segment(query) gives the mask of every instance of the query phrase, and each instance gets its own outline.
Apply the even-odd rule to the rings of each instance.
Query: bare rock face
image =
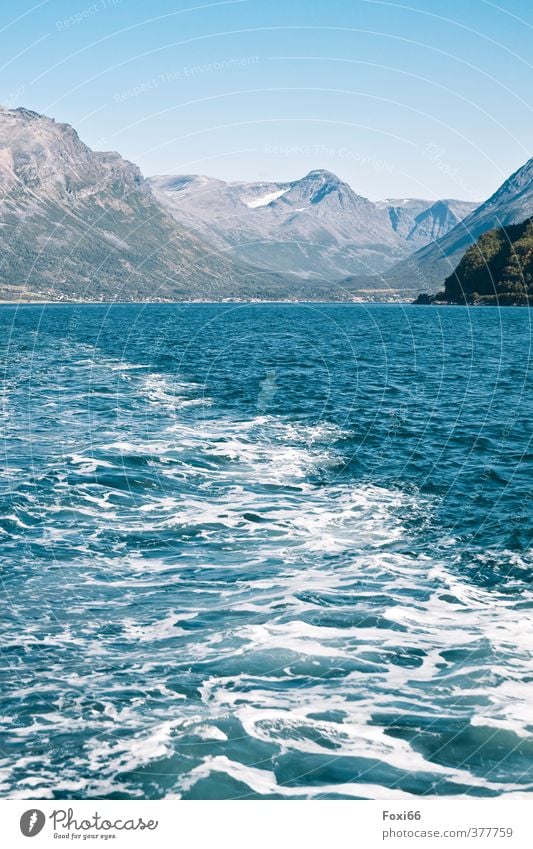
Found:
[[[99,299],[171,298],[195,295],[208,297],[236,285],[246,277],[225,257],[177,224],[158,203],[138,167],[113,152],[94,152],[82,142],[73,128],[26,109],[0,109],[0,201],[1,229],[0,295],[4,298]]]
[[[83,197],[108,188],[113,180],[130,189],[143,183],[139,168],[124,160],[116,153],[94,153],[82,142],[74,129],[69,124],[61,124],[29,110],[20,108],[12,110],[0,109],[0,142],[4,156],[0,174],[3,188],[13,187],[17,184],[29,191],[25,196],[29,200],[31,191],[35,191],[38,197],[64,201],[70,197]]]

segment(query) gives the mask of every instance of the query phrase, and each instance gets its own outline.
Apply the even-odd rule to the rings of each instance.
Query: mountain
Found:
[[[373,203],[355,192],[348,184],[329,171],[313,170],[304,177],[290,182],[267,182],[260,183],[226,182],[212,178],[194,175],[153,177],[150,181],[154,194],[179,223],[208,240],[220,250],[228,250],[234,259],[281,274],[293,273],[307,280],[320,279],[332,282],[348,275],[381,273],[420,246],[456,224],[461,214],[467,214],[474,205],[458,201],[426,201],[414,199]]]
[[[508,305],[533,305],[533,218],[529,218],[522,223],[488,231],[480,236],[476,243],[468,248],[455,271],[446,279],[444,291],[432,297],[421,295],[417,303],[491,304]]]
[[[235,290],[246,294],[258,287],[250,268],[236,268],[232,261],[176,222],[161,206],[137,167],[114,152],[94,152],[82,142],[73,128],[30,110],[0,108],[0,297],[4,299],[126,299],[202,297],[221,297]],[[267,289],[273,280],[264,280]]]
[[[533,157],[528,162],[507,179],[493,195],[440,238],[419,250],[406,260],[402,261],[385,274],[385,284],[393,289],[398,288],[415,292],[435,292],[443,282],[455,269],[468,247],[476,241],[481,234],[493,229],[520,223],[533,214]]]
[[[404,238],[413,251],[422,247],[446,234],[479,205],[478,203],[451,199],[433,201],[409,198],[400,200],[389,200],[378,202],[377,206],[387,210],[394,231]]]
[[[228,183],[208,177],[189,176],[144,178],[138,167],[114,152],[96,152],[84,144],[73,127],[24,108],[8,109],[0,107],[0,299],[57,300],[163,300],[245,298],[250,299],[351,299],[353,295],[341,281],[348,275],[381,275],[425,241],[451,227],[464,209],[460,201],[421,201],[413,199],[376,204],[355,193],[349,185],[330,172],[315,169],[301,179],[288,182]]]
[[[235,260],[251,263],[260,268],[284,274],[294,272],[306,279],[316,278],[333,281],[354,270],[363,273],[384,270],[406,254],[404,242],[392,231],[387,214],[353,191],[350,186],[329,172],[316,169],[301,179],[286,183],[227,183],[212,178],[193,176],[151,178],[151,185],[155,195],[179,223],[208,239],[220,249],[228,249]]]

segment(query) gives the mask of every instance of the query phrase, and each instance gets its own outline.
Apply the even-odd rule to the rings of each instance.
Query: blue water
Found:
[[[1,480],[2,612],[1,793],[14,798],[415,798],[419,796],[521,796],[533,790],[533,611],[531,540],[531,314],[530,310],[392,305],[61,305],[0,308],[5,469]]]

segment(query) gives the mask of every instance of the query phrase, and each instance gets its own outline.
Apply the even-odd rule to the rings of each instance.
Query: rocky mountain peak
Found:
[[[57,122],[51,118],[21,107],[16,109],[1,109],[0,114],[0,181],[4,194],[3,202],[8,200],[7,192],[14,192],[20,203],[43,204],[50,200],[73,199],[110,190],[115,194],[124,195],[134,187],[143,186],[143,180],[140,169],[114,152],[94,152],[81,140],[75,129],[68,124]]]
[[[310,171],[302,178],[298,182],[318,184],[329,183],[340,184],[344,182],[336,175],[334,173],[324,169],[314,169]]]

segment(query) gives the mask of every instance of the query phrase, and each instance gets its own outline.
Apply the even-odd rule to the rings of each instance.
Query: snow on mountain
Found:
[[[267,205],[273,201],[277,199],[286,193],[287,189],[281,189],[268,193],[261,197],[251,200],[247,201],[243,199],[244,203],[250,208],[254,209],[263,206]]]
[[[195,176],[165,176],[151,178],[152,188],[157,198],[179,222],[192,228],[221,249],[229,249],[235,257],[262,268],[284,273],[290,272],[306,277],[324,277],[332,279],[355,273],[365,274],[383,271],[433,237],[432,234],[456,223],[451,211],[434,222],[431,214],[419,222],[417,216],[426,212],[436,203],[428,200],[409,199],[373,203],[357,193],[344,181],[329,171],[315,168],[302,178],[288,183],[254,183],[226,182],[212,178]]]

